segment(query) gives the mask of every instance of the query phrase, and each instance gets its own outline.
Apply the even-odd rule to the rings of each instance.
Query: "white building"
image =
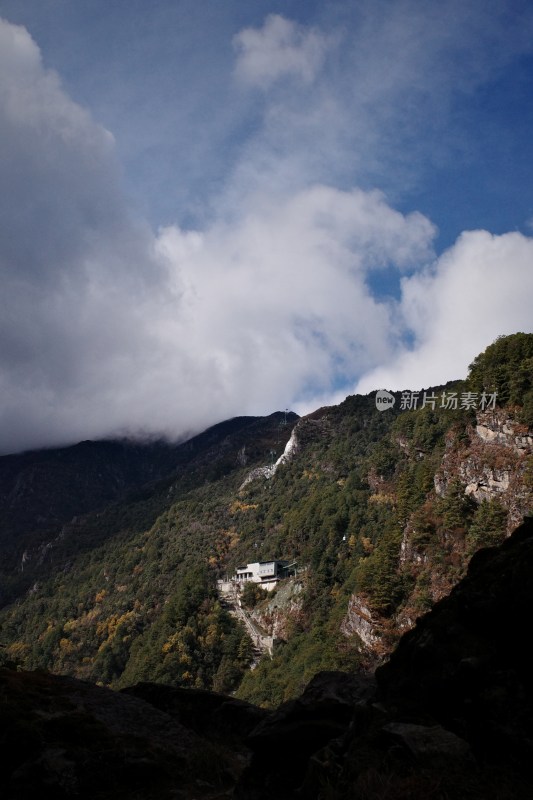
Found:
[[[279,580],[287,574],[288,561],[276,560],[260,562],[250,563],[243,567],[237,567],[234,579],[237,585],[243,585],[248,582],[254,582],[259,584],[265,589],[270,590],[274,588]]]

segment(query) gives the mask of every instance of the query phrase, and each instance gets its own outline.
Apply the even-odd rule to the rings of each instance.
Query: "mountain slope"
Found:
[[[231,698],[209,692],[143,683],[115,692],[70,678],[0,669],[0,738],[5,759],[0,774],[0,790],[7,800],[23,800],[44,794],[56,798],[157,798],[161,800],[219,800],[231,797],[242,800],[326,800],[426,800],[433,797],[449,800],[530,800],[533,784],[531,730],[533,722],[533,686],[523,633],[528,627],[532,604],[533,526],[531,519],[501,546],[480,552],[472,561],[466,577],[404,637],[388,662],[373,677],[335,672],[318,673],[300,696],[269,712]]]
[[[83,442],[68,448],[44,450],[0,457],[0,549],[2,557],[0,576],[0,605],[29,588],[38,578],[49,573],[54,563],[61,559],[61,542],[73,532],[76,537],[86,524],[77,518],[94,511],[100,511],[120,502],[121,508],[138,503],[140,498],[160,496],[165,490],[161,480],[168,476],[175,497],[199,483],[211,481],[245,463],[264,458],[270,449],[284,446],[286,415],[278,413],[268,418],[240,417],[219,424],[181,444],[173,445],[164,442],[138,443],[125,440],[121,441]],[[240,463],[235,460],[235,447],[241,454]],[[158,508],[169,504],[159,502]]]
[[[7,645],[7,657],[37,667],[47,667],[108,683],[117,681],[127,669],[137,680],[149,676],[168,681],[174,678],[176,654],[183,643],[172,638],[179,630],[192,654],[186,653],[180,672],[184,685],[231,687],[252,658],[247,637],[218,603],[208,564],[222,556],[227,540],[218,536],[218,517],[209,520],[210,509],[216,510],[218,494],[233,496],[248,471],[284,445],[290,434],[284,413],[265,418],[244,418],[222,423],[180,447],[181,463],[170,477],[131,492],[119,502],[62,526],[58,535],[46,545],[46,559],[37,563],[36,577],[28,593],[4,612],[1,641]],[[157,662],[159,672],[153,666],[157,654],[166,656]],[[194,627],[187,624],[192,614]],[[220,666],[220,677],[213,683]]]
[[[238,689],[239,697],[272,706],[299,693],[316,672],[325,669],[368,669],[384,658],[421,613],[449,592],[465,573],[470,556],[483,546],[499,543],[533,506],[533,437],[524,418],[525,407],[515,403],[482,411],[445,405],[441,397],[475,391],[471,383],[458,383],[426,390],[437,402],[415,410],[402,409],[402,393],[396,393],[394,409],[377,411],[374,395],[349,397],[339,406],[322,409],[284,427],[282,415],[253,422],[225,437],[215,432],[175,475],[99,512],[64,527],[63,538],[51,548],[50,575],[2,613],[0,638],[10,659],[32,668],[39,666],[120,687],[141,679],[227,691]],[[242,562],[284,557],[298,562],[298,575],[254,608],[256,621],[279,640],[272,660],[266,658],[250,673],[250,640],[219,603],[215,588],[216,578],[230,573]],[[527,365],[533,336],[519,335],[512,369],[502,368],[485,391],[506,391],[518,368],[524,392],[533,384]],[[291,434],[291,454],[273,472],[272,464]],[[492,345],[490,364],[508,343],[506,338]],[[477,379],[485,361],[476,359]]]

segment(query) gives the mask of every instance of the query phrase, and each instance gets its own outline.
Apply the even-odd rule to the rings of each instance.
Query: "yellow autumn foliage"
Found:
[[[236,499],[231,504],[229,508],[231,514],[234,514],[238,512],[244,512],[249,510],[253,510],[258,508],[258,504],[248,504],[240,500]]]
[[[20,661],[24,660],[30,651],[30,646],[22,641],[16,641],[8,646],[6,649],[6,652],[10,660],[16,661]]]

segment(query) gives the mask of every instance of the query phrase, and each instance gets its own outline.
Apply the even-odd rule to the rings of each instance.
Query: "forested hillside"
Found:
[[[27,590],[42,576],[47,576],[82,550],[91,549],[122,527],[131,530],[131,525],[149,526],[161,512],[193,487],[214,481],[241,465],[260,463],[272,451],[282,449],[288,436],[285,414],[274,414],[267,418],[241,417],[223,422],[182,443],[117,441],[85,442],[68,448],[42,450],[0,457],[0,606]],[[100,517],[100,512],[117,505],[111,513]],[[88,512],[98,512],[91,518],[86,517]],[[296,419],[296,415],[288,415],[288,421]]]
[[[143,680],[230,692],[259,704],[272,705],[297,694],[320,669],[371,668],[390,652],[400,635],[464,576],[470,556],[481,547],[501,542],[533,507],[533,440],[531,419],[533,335],[518,334],[498,340],[473,362],[469,380],[421,391],[415,404],[411,392],[396,393],[394,408],[378,412],[374,395],[349,397],[339,406],[321,409],[299,420],[280,414],[245,425],[228,423],[223,436],[215,435],[180,465],[170,475],[58,529],[47,558],[28,590],[2,612],[0,637],[6,659],[28,668],[42,667],[119,687]],[[254,599],[256,621],[278,639],[272,660],[266,657],[250,672],[251,641],[221,604],[216,591],[216,580],[244,562],[273,558],[297,561],[297,575],[282,582],[276,594]],[[292,434],[291,454],[273,472],[272,464]]]

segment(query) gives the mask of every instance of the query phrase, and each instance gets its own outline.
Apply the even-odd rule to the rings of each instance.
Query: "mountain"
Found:
[[[530,800],[533,784],[531,729],[533,722],[533,690],[528,649],[524,642],[533,603],[533,520],[528,521],[500,546],[480,551],[472,560],[466,577],[404,636],[389,661],[372,676],[329,671],[317,673],[301,695],[270,711],[218,693],[143,682],[117,692],[69,677],[0,668],[0,731],[4,758],[0,773],[0,791],[7,800],[26,800],[42,794],[62,799],[139,800],[271,800],[426,800],[431,797],[452,800]]]
[[[533,334],[517,334],[499,339],[474,361],[467,381],[429,388],[415,398],[412,392],[396,392],[386,411],[377,410],[375,394],[349,397],[338,406],[320,409],[302,419],[277,413],[267,418],[243,418],[222,424],[158,457],[170,469],[162,479],[125,487],[110,500],[98,488],[98,508],[39,531],[39,544],[28,546],[31,536],[15,513],[6,537],[18,572],[5,580],[12,602],[0,613],[0,636],[5,660],[28,669],[42,668],[119,688],[144,680],[180,687],[236,693],[240,699],[269,708],[300,694],[316,673],[327,670],[369,671],[382,662],[419,617],[448,594],[464,576],[473,553],[502,542],[533,508],[533,439],[530,401],[533,396]],[[274,559],[291,560],[296,574],[283,580],[273,594],[255,596],[249,615],[275,643],[272,658],[264,657],[254,670],[251,640],[217,595],[216,581],[244,563]]]
[[[44,450],[0,457],[0,551],[2,556],[0,606],[21,591],[29,588],[40,575],[46,575],[62,540],[79,525],[81,517],[121,502],[123,506],[138,503],[141,497],[160,494],[164,488],[163,478],[171,478],[174,495],[178,496],[196,483],[210,482],[234,468],[233,447],[239,447],[245,463],[260,459],[273,448],[283,446],[287,419],[292,422],[297,416],[278,413],[264,419],[253,417],[240,417],[221,423],[182,443],[174,445],[161,441],[142,443],[125,440],[117,441],[87,441],[71,447]]]

